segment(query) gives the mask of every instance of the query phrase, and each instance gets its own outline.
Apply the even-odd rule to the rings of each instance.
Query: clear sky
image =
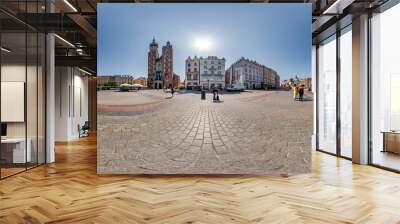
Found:
[[[161,55],[161,48],[169,40],[173,46],[174,56],[174,72],[181,76],[184,81],[185,61],[188,56],[211,56],[226,57],[226,68],[242,56],[256,61],[274,69],[278,72],[282,80],[297,75],[303,76],[311,74],[311,4],[295,4],[231,3],[211,4],[189,3],[184,4],[148,3],[139,4],[123,3],[104,3],[98,5],[98,75],[130,74],[136,77],[143,76],[147,77],[147,56],[149,44],[154,37],[159,45],[159,51]]]

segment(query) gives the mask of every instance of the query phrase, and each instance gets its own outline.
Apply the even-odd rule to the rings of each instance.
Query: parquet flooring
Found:
[[[349,161],[317,152],[313,152],[313,168],[311,174],[284,177],[262,176],[160,176],[96,175],[96,140],[94,136],[67,144],[57,144],[56,163],[40,167],[4,180],[0,181],[0,223],[172,223],[345,223],[400,223],[400,175],[382,170],[373,167],[354,165]]]

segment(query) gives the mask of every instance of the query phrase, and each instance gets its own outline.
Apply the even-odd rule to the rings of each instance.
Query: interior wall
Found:
[[[1,75],[2,73],[1,81],[4,82],[17,81],[26,83],[25,78],[26,70],[25,64],[3,64],[1,67]],[[7,122],[7,136],[10,137],[25,137],[25,122]],[[28,90],[27,97],[36,97],[36,90],[33,94],[33,92],[29,92],[30,88],[29,89],[28,87],[27,92]],[[28,67],[28,70],[34,69],[32,67]],[[28,117],[28,120],[30,120],[31,117]],[[28,114],[28,116],[32,115]]]
[[[89,116],[88,105],[88,77],[86,76],[76,68],[70,67],[56,67],[55,90],[55,122],[56,126],[55,139],[57,141],[68,141],[79,138],[78,125],[82,126],[87,121]]]

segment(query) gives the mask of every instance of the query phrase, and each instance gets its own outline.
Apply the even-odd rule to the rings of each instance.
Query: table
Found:
[[[5,157],[2,155],[6,155],[6,161],[8,162],[17,164],[22,163],[31,162],[31,139],[19,138],[4,138],[6,139],[1,139],[2,151],[1,153],[3,158]],[[25,146],[26,142],[28,143],[25,152]],[[8,154],[12,154],[12,156],[8,156]]]
[[[383,135],[383,148],[382,152],[389,152],[393,153],[400,154],[400,131],[384,131],[380,133],[384,134]]]

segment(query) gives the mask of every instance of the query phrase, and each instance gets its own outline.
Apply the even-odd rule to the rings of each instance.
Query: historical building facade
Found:
[[[97,79],[97,86],[103,86],[114,82],[115,86],[119,86],[122,84],[131,84],[134,79],[133,76],[129,75],[113,75],[111,76],[98,76]]]
[[[173,76],[173,84],[174,88],[179,88],[181,84],[180,83],[180,76],[174,73]]]
[[[269,89],[275,89],[280,87],[280,78],[276,71],[273,69],[266,66],[265,65],[263,70],[264,78],[264,87],[262,88]]]
[[[225,79],[224,75],[225,71],[225,58],[219,58],[216,56],[209,56],[205,58],[201,57],[195,57],[194,58],[188,57],[186,60],[186,70],[185,87],[188,89],[198,88],[207,89],[214,89],[212,88],[225,89]]]
[[[231,65],[225,72],[225,84],[228,86],[240,86],[246,89],[257,89],[278,88],[280,83],[279,76],[276,71],[264,65],[260,64],[255,61],[242,57]]]
[[[227,78],[226,76],[225,80],[229,83],[225,83],[230,86],[239,85],[247,89],[262,89],[264,80],[263,71],[264,66],[254,61],[242,57],[231,65],[228,69],[226,73]]]
[[[140,77],[138,78],[133,80],[132,83],[133,84],[139,84],[145,86],[147,86],[147,79],[144,77]]]
[[[164,88],[170,88],[174,85],[173,74],[174,76],[173,69],[173,48],[170,42],[167,41],[166,45],[162,47],[162,53],[160,57],[158,50],[158,45],[153,37],[153,41],[149,44],[148,61],[148,77],[147,84],[149,88],[161,89]]]
[[[200,86],[200,82],[199,77],[200,79],[199,66],[199,57],[198,59],[196,55],[194,58],[189,57],[186,59],[185,68],[185,88],[188,89],[192,89],[196,87]]]

